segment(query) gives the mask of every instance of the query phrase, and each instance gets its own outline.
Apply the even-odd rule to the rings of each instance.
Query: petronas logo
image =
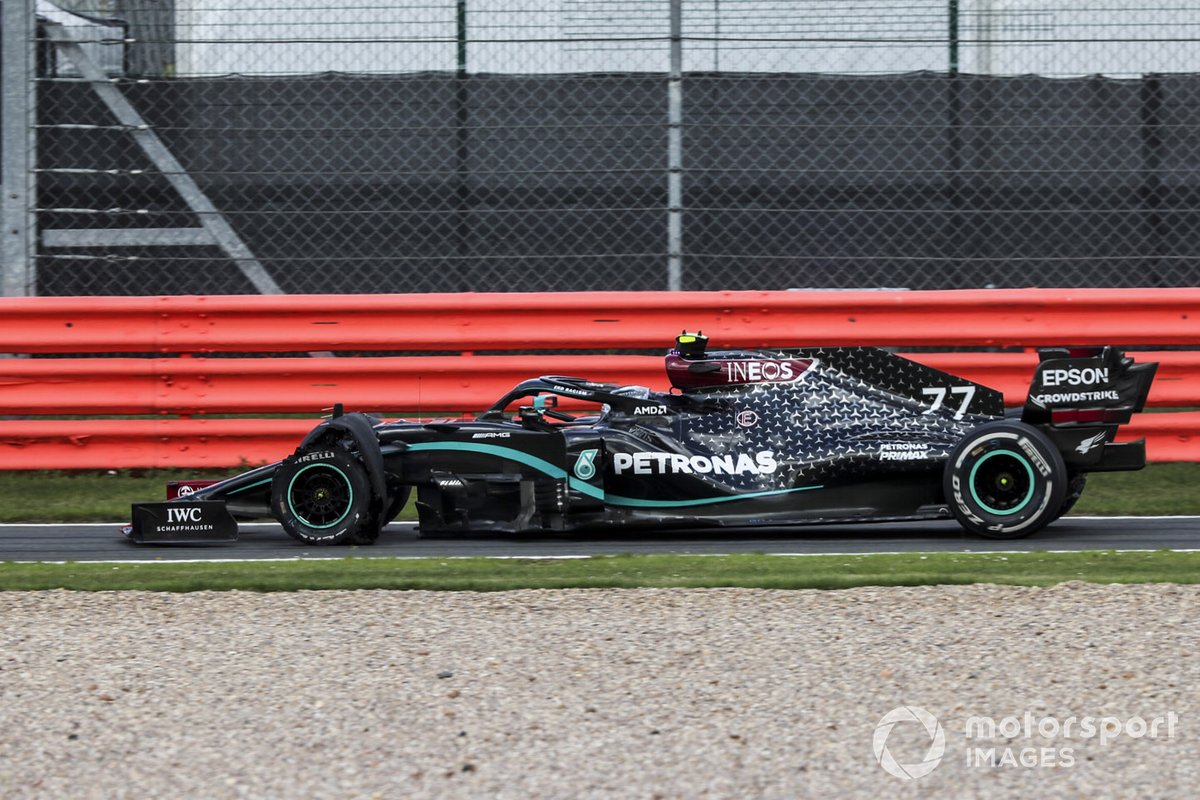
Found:
[[[574,475],[584,481],[591,480],[596,474],[595,460],[599,450],[594,448],[583,450],[579,455],[573,469]]]

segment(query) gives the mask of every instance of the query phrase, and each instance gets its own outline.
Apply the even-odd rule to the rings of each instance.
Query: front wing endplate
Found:
[[[197,542],[235,542],[238,537],[237,523],[222,501],[204,500],[153,503],[141,503],[132,505],[132,524],[127,535],[133,542],[142,543]]]

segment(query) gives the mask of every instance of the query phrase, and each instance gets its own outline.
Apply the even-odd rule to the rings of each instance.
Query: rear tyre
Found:
[[[947,502],[953,515],[966,530],[988,538],[1005,539],[1029,536],[1061,515],[1067,496],[1068,478],[1062,456],[1045,435],[1035,428],[1021,422],[997,421],[980,426],[968,434],[952,451],[945,467],[943,486]]]
[[[368,544],[374,542],[379,532],[378,499],[374,497],[366,471],[357,459],[340,447],[327,445],[305,449],[285,459],[276,473],[272,483],[271,506],[273,514],[291,538],[310,545]]]
[[[1074,506],[1081,496],[1085,488],[1087,481],[1088,473],[1079,473],[1071,476],[1067,484],[1066,496],[1062,505],[1057,513],[1056,518],[1060,517],[1068,513]]]

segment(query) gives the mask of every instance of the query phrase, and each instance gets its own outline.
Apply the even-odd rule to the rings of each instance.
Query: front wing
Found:
[[[137,543],[170,543],[174,542],[211,543],[237,541],[238,531],[236,521],[221,500],[194,500],[133,504],[132,524],[126,534],[128,538]]]

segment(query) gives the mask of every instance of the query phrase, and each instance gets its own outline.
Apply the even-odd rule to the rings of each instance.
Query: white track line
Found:
[[[46,561],[4,561],[0,563],[19,564],[51,564],[62,565],[111,564],[115,565],[229,563],[273,563],[388,559],[413,561],[486,559],[491,560],[580,560],[594,558],[599,559],[631,555],[662,555],[700,557],[721,557],[743,555],[796,558],[811,557],[866,557],[884,555],[900,555],[923,556],[940,555],[971,556],[1098,553],[1109,554],[1170,552],[1179,553],[1200,553],[1200,548],[1175,549],[1165,548],[1139,549],[1015,550],[973,551],[911,551],[780,553],[620,553],[613,553],[558,555],[469,555],[447,556],[400,556],[392,555],[370,556],[314,557],[299,556],[284,558],[116,560]]]
[[[1123,516],[1070,516],[1062,518],[1063,521],[1145,520],[1200,520],[1200,515],[1163,515],[1151,516],[1125,515]],[[0,530],[5,528],[64,527],[120,527],[129,523],[125,521],[81,523],[64,522],[60,523],[0,523]],[[831,523],[827,525],[796,525],[797,531],[809,527],[833,528],[842,525],[860,525],[871,524],[868,519],[861,522],[849,523]],[[278,528],[278,522],[248,522],[239,524],[239,528]],[[893,522],[888,524],[922,524],[923,522],[950,523],[949,519],[943,520],[921,520]],[[401,521],[393,524],[402,525],[416,525],[415,521]],[[781,524],[776,526],[761,526],[775,529],[789,527]]]
[[[4,563],[89,564],[139,565],[144,564],[249,563],[280,563],[304,561],[340,561],[349,558],[377,559],[386,558],[417,561],[483,558],[494,560],[574,560],[609,557],[614,554],[591,554],[548,555],[538,554],[524,555],[410,556],[400,555],[344,556],[298,556],[282,558],[174,559],[105,560],[55,561],[35,560],[9,561]],[[1088,552],[1137,553],[1153,553],[1164,549],[1181,553],[1200,552],[1200,548],[1125,548],[1117,549],[1101,548],[1097,549],[1042,550],[967,550],[901,551],[817,552],[786,552],[764,553],[759,555],[791,558],[824,556],[837,557],[860,557],[880,555],[1014,555],[1038,553],[1061,554]],[[1200,517],[1189,515],[1163,515],[1159,516],[1079,516],[1066,519],[1083,521],[1124,520],[1200,520]],[[0,529],[26,527],[119,527],[122,523],[0,523]],[[689,555],[711,557],[722,557],[747,553],[644,553],[643,555]],[[277,523],[245,523],[238,526],[244,529],[277,529]]]

